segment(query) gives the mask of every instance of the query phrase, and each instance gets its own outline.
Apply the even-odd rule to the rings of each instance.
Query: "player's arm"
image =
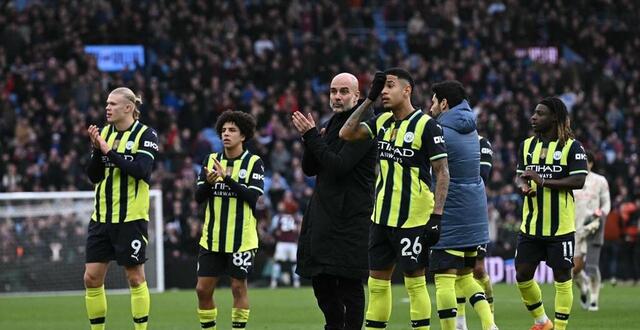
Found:
[[[433,119],[427,120],[422,138],[423,144],[427,149],[427,154],[432,167],[432,172],[436,179],[435,196],[435,204],[433,214],[442,215],[448,191],[450,177],[449,173],[447,157],[447,150],[444,138],[443,128]]]
[[[580,189],[584,186],[584,183],[586,178],[586,174],[578,174],[570,175],[566,177],[559,179],[545,179],[543,184],[543,181],[537,174],[536,172],[530,171],[526,171],[523,174],[524,177],[529,177],[540,186],[551,189],[573,190]],[[534,179],[535,176],[538,179]]]
[[[362,122],[362,118],[364,113],[373,105],[373,101],[368,98],[366,98],[351,115],[342,127],[339,132],[339,137],[346,141],[351,141],[364,140],[369,138],[373,135],[372,131],[366,123]]]
[[[306,149],[304,150],[312,153],[314,158],[317,159],[324,169],[334,176],[342,176],[350,172],[371,149],[371,147],[375,141],[369,139],[349,142],[345,143],[339,152],[335,152],[331,150],[326,142],[321,139],[318,131],[314,128],[305,133],[304,138]]]
[[[148,179],[153,168],[153,164],[158,153],[158,140],[157,136],[153,130],[149,128],[143,134],[139,142],[138,150],[133,161],[127,161],[115,151],[109,148],[106,144],[101,144],[101,149],[102,153],[107,155],[111,161],[121,170],[122,174],[128,175],[138,179]]]
[[[298,235],[301,233],[302,219],[302,215],[301,215],[297,213],[294,216],[296,225],[295,227],[295,231]]]
[[[206,167],[210,155],[204,159],[202,168],[198,177],[196,184],[195,199],[197,203],[202,203],[208,200],[208,198],[212,196],[212,186],[207,179],[207,175],[208,171]]]
[[[443,214],[443,210],[446,199],[447,196],[450,178],[449,174],[447,156],[442,158],[438,159],[431,162],[433,168],[433,172],[436,176],[435,199],[435,204],[433,213],[438,214]]]
[[[103,180],[105,175],[104,172],[105,166],[101,159],[102,155],[100,150],[93,148],[87,169],[87,174],[89,178],[92,183],[96,184]]]
[[[517,159],[517,166],[515,180],[516,185],[519,189],[521,194],[528,196],[531,196],[535,194],[535,192],[530,186],[528,180],[522,177],[522,175],[525,171],[525,165],[523,157],[524,153],[524,142],[521,142],[518,150]]]
[[[255,209],[258,199],[264,192],[264,166],[262,160],[258,159],[255,163],[252,171],[250,174],[249,186],[246,186],[237,182],[230,175],[226,175],[226,171],[218,169],[219,162],[216,161],[216,165],[218,173],[223,173],[223,181],[229,186],[232,191],[236,192],[238,199],[248,202],[252,209]]]
[[[279,215],[274,215],[272,218],[270,225],[268,229],[268,232],[273,234],[274,233],[275,233],[279,226]]]
[[[492,157],[493,153],[492,146],[486,138],[482,138],[480,141],[480,174],[485,184],[488,183],[492,167]]]
[[[605,217],[609,213],[611,209],[611,205],[609,187],[606,178],[602,177],[602,183],[600,187],[601,187],[599,194],[599,207],[602,212],[602,216]]]
[[[574,141],[572,145],[567,158],[569,175],[560,179],[542,179],[535,171],[527,170],[521,175],[522,178],[532,180],[539,186],[551,189],[572,190],[581,189],[584,185],[588,172],[587,167],[587,160],[586,155],[582,147],[578,141]]]
[[[373,104],[383,90],[386,80],[386,75],[382,72],[376,72],[367,97],[356,109],[351,115],[340,130],[339,135],[340,138],[347,141],[363,140],[374,137],[373,130],[370,126],[362,122],[363,115]]]

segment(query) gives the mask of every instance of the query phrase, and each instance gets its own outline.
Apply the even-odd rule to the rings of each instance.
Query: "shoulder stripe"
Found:
[[[569,172],[570,175],[579,174],[588,174],[589,172],[585,170],[575,170],[577,171],[573,171]]]
[[[449,155],[446,153],[440,153],[442,154],[438,154],[433,156],[429,158],[431,161],[447,157]]]
[[[149,152],[144,150],[138,150],[138,153],[144,154],[149,156],[150,157],[154,160],[155,160],[154,156]]]

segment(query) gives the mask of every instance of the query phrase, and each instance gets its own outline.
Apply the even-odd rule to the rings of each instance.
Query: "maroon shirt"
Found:
[[[293,214],[279,213],[274,216],[273,220],[276,224],[275,231],[275,237],[277,242],[292,242],[294,243],[298,241],[299,234],[300,230],[301,218]]]

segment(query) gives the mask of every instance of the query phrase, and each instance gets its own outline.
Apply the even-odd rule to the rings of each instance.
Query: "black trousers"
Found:
[[[325,330],[360,330],[362,327],[364,316],[365,299],[362,281],[358,279],[352,279],[325,274],[321,274],[312,278],[312,283],[317,302],[325,317]]]

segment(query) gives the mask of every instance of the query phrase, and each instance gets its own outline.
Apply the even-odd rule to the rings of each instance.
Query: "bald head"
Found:
[[[332,79],[330,87],[330,105],[334,112],[342,112],[351,110],[357,103],[359,96],[359,87],[357,78],[352,74],[344,72],[337,75]]]
[[[347,85],[354,90],[358,90],[358,80],[353,74],[344,72],[339,74],[334,77],[331,83],[331,87],[335,84],[343,85]]]

